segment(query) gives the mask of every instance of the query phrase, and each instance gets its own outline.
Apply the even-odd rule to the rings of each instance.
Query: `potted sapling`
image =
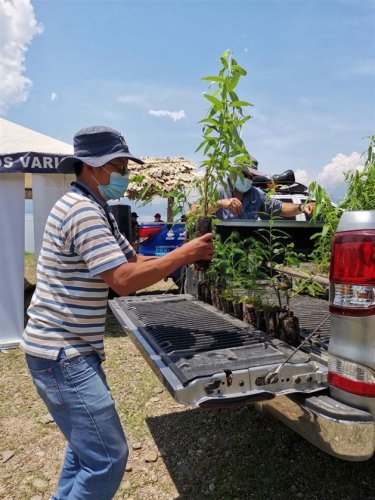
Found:
[[[244,109],[252,104],[239,99],[235,91],[241,77],[246,75],[246,71],[238,65],[230,50],[226,50],[220,58],[222,67],[216,76],[206,76],[201,79],[209,82],[210,93],[203,93],[206,100],[211,104],[206,117],[199,122],[203,125],[203,139],[195,151],[202,151],[204,156],[201,166],[204,171],[204,176],[196,183],[200,198],[199,204],[194,206],[194,214],[196,216],[195,237],[212,231],[213,225],[212,216],[216,211],[216,206],[219,196],[217,186],[227,187],[228,181],[233,180],[237,176],[243,176],[242,172],[245,165],[252,165],[251,156],[247,151],[241,137],[241,128],[251,117],[244,114]],[[205,269],[209,266],[208,261],[198,262],[198,268]]]

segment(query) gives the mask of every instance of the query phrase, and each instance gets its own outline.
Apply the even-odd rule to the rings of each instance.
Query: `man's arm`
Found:
[[[137,254],[129,259],[128,258],[128,262],[143,262],[151,260],[159,259],[161,257],[153,256],[146,256],[138,254]]]
[[[213,252],[212,233],[208,233],[189,242],[161,257],[157,258],[124,263],[114,268],[104,272],[100,275],[107,284],[121,296],[127,295],[136,291],[147,287],[159,281],[164,277],[169,275],[180,266],[190,264],[202,259],[205,260],[211,260],[213,256]]]
[[[283,202],[280,214],[283,217],[290,217],[298,215],[302,213],[304,213],[307,215],[311,216],[314,208],[314,203],[311,202],[306,204],[307,205],[301,204],[297,205],[297,204]]]
[[[217,209],[225,209],[230,211],[234,215],[238,215],[241,213],[242,209],[242,203],[239,199],[234,197],[234,198],[221,199],[217,201]]]
[[[218,211],[220,209],[224,209],[228,210],[235,215],[240,214],[242,209],[242,203],[239,199],[235,198],[223,198],[225,199],[220,199],[216,201],[216,206],[209,205],[208,210],[208,214],[211,215]],[[199,215],[200,206],[199,204],[192,204],[189,210],[188,215]]]

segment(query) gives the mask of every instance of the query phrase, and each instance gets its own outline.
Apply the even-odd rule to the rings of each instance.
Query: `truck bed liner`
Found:
[[[326,388],[326,368],[311,361],[310,357],[307,353],[299,352],[287,363],[274,384],[265,383],[264,377],[286,359],[292,353],[292,348],[278,340],[267,337],[264,333],[237,319],[221,312],[189,295],[153,295],[118,298],[110,301],[110,307],[123,327],[129,334],[159,377],[177,400],[189,404],[207,405],[207,399],[218,400],[242,398],[257,397],[263,393],[265,399],[276,394],[284,394],[294,392],[312,392]]]
[[[209,376],[219,371],[226,370],[232,370],[283,362],[286,358],[287,354],[276,348],[271,343],[266,341],[264,334],[260,331],[249,327],[237,326],[230,316],[210,310],[202,302],[174,296],[166,298],[158,296],[155,300],[143,302],[138,299],[125,299],[128,306],[127,314],[142,325],[143,336],[148,339],[157,353],[162,355],[165,360],[170,362],[170,367],[179,377],[182,382],[186,383],[198,376]],[[298,353],[290,362],[295,363],[308,361],[308,356],[302,353]]]
[[[329,303],[325,300],[308,296],[297,296],[292,299],[291,308],[299,320],[300,328],[301,342],[315,329],[316,329],[325,317],[329,315]],[[327,358],[328,346],[330,335],[331,322],[329,318],[316,332],[310,339],[303,349],[306,352],[318,355],[321,360],[326,360]]]

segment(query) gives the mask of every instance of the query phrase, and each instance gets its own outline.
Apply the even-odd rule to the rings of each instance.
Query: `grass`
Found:
[[[35,261],[35,254],[26,252],[25,255],[24,265],[25,267],[25,277],[30,283],[35,284],[36,282]]]
[[[113,317],[109,315],[107,323],[106,346],[107,351],[106,372],[128,440],[131,451],[129,463],[133,470],[126,474],[116,498],[159,499],[185,498],[190,499],[208,498],[223,499],[267,498],[346,499],[375,499],[373,476],[374,459],[361,463],[343,462],[324,454],[272,418],[262,416],[251,407],[235,410],[204,411],[187,409],[178,404],[165,392],[156,395],[154,391],[161,385],[127,336],[122,334]],[[18,350],[13,350],[0,355],[0,381],[2,389],[0,413],[1,440],[0,451],[12,450],[16,454],[0,469],[0,498],[27,499],[36,494],[48,499],[56,484],[65,443],[55,425],[42,423],[47,412],[36,395],[25,366],[22,353]],[[153,450],[161,454],[156,463],[146,463],[144,459],[146,453]],[[141,443],[141,450],[131,450],[134,443]],[[149,401],[157,395],[158,401]]]
[[[115,499],[170,499],[174,498],[195,499],[207,498],[218,499],[311,499],[366,500],[375,499],[375,487],[373,477],[374,459],[360,463],[344,462],[331,457],[318,450],[271,417],[263,416],[250,406],[241,409],[208,411],[185,408],[174,401],[165,390],[160,394],[161,384],[112,315],[108,313],[105,338],[107,357],[104,367],[127,437],[130,449],[129,465],[133,469],[126,474]],[[47,411],[36,394],[26,368],[23,355],[17,348],[0,354],[0,380],[1,394],[0,417],[1,440],[0,449],[0,498],[26,500],[35,495],[47,500],[55,489],[65,446],[64,441],[54,423],[44,423]],[[160,452],[158,460],[153,463],[145,463],[145,454],[150,451]],[[14,451],[14,456],[5,463],[1,463],[2,453],[8,450]],[[136,442],[143,446],[138,450],[131,449]]]

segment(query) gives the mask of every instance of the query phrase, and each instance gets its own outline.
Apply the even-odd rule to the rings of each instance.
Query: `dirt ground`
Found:
[[[128,440],[130,455],[127,470],[115,499],[232,499],[340,499],[344,500],[375,499],[374,470],[374,459],[361,463],[342,462],[321,452],[272,418],[262,416],[252,407],[230,410],[210,410],[188,409],[176,403],[166,391],[141,356],[112,314],[107,314],[106,341],[107,360],[104,366]],[[26,368],[23,355],[18,348],[0,353],[0,499],[48,499],[55,489],[65,446],[64,440],[36,394]]]

